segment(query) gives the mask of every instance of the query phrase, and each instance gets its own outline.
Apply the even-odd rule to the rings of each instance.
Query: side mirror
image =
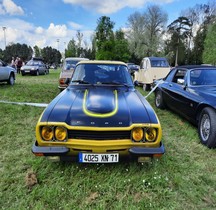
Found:
[[[185,80],[183,79],[177,79],[177,83],[181,85],[184,85]]]
[[[139,82],[137,80],[135,81],[134,82],[134,86],[139,86]]]

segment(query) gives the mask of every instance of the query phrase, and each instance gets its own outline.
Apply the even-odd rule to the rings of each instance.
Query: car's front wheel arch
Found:
[[[207,107],[203,108],[199,116],[198,127],[198,131],[201,142],[203,144],[210,148],[215,148],[216,146],[216,110],[211,107]]]

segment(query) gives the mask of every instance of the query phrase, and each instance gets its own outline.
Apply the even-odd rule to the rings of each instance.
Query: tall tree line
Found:
[[[128,17],[127,25],[127,29],[119,29],[114,31],[115,23],[109,17],[105,16],[100,17],[97,21],[97,26],[92,37],[91,43],[86,43],[83,39],[83,34],[79,31],[77,31],[76,37],[71,39],[68,43],[64,53],[64,57],[86,57],[90,59],[111,60],[118,60],[126,62],[134,62],[138,64],[144,56],[162,56],[167,57],[171,65],[192,64],[210,63],[215,65],[216,61],[216,55],[215,51],[216,39],[215,33],[216,27],[216,0],[212,0],[205,4],[198,4],[193,7],[181,12],[179,17],[175,20],[167,25],[168,14],[157,5],[150,5],[142,12],[135,12]],[[47,63],[59,63],[61,58],[60,52],[50,47],[46,47],[41,49],[36,46],[33,49],[27,45],[15,44],[6,47],[4,51],[0,49],[0,57],[8,62],[12,56],[19,56],[26,60],[30,58],[33,54],[44,57]]]

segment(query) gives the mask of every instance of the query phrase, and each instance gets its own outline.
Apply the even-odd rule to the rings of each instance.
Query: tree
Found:
[[[203,59],[204,63],[208,63],[211,64],[216,65],[216,22],[210,26],[208,31],[206,37],[204,44]]]
[[[191,28],[192,24],[188,18],[184,17],[180,16],[182,17],[179,17],[175,20],[167,27],[168,29],[168,33],[169,33],[173,36],[171,37],[176,37],[176,51],[175,55],[176,55],[175,61],[175,65],[176,67],[179,63],[178,62],[179,54],[180,44],[183,43],[187,43],[184,41],[188,39],[187,38],[191,36]]]
[[[84,49],[82,48],[82,44],[83,34],[79,31],[78,30],[76,36],[78,41],[77,46],[77,57],[83,57],[83,53]]]
[[[4,56],[3,50],[1,48],[0,50],[0,59],[3,60]]]
[[[61,54],[58,50],[54,49],[51,47],[46,47],[42,49],[41,52],[42,58],[43,58],[45,63],[50,64],[54,64],[52,63],[59,64],[61,61]]]
[[[71,39],[68,44],[67,47],[67,49],[65,49],[65,57],[76,57],[77,53],[77,47],[74,39]]]
[[[142,13],[136,12],[128,17],[128,25],[130,30],[128,31],[127,36],[129,43],[130,49],[132,54],[134,54],[140,59],[141,59],[146,56],[149,56],[158,55],[161,48],[162,38],[165,31],[165,27],[167,20],[167,13],[162,10],[159,6],[155,5],[152,5],[147,8],[147,10]]]
[[[121,30],[119,30],[115,32],[115,37],[114,54],[113,59],[116,60],[122,61],[124,62],[128,62],[130,58],[130,55],[128,43],[127,39],[124,36],[124,32]]]
[[[106,16],[101,16],[97,22],[97,24],[98,24],[95,32],[96,48],[97,46],[96,53],[96,59],[102,60],[103,59],[111,60],[113,59],[114,51],[114,34],[113,30],[114,26],[114,22],[111,21],[110,18]]]
[[[4,51],[4,61],[9,62],[11,61],[11,57],[20,57],[23,61],[27,61],[30,60],[33,54],[33,51],[31,47],[26,45],[27,44],[21,44],[19,43],[15,44],[11,43],[13,44],[8,45]]]
[[[202,56],[204,49],[204,42],[207,34],[208,26],[213,23],[214,18],[216,15],[216,0],[212,0],[205,4],[196,4],[195,6],[184,11],[182,13],[183,16],[188,18],[192,24],[191,31],[192,36],[190,38],[189,42],[189,46],[186,53],[187,55],[188,63],[191,64],[199,64],[203,63],[203,56]]]
[[[35,45],[33,48],[34,50],[34,56],[37,57],[41,57],[41,52],[39,47]]]
[[[152,56],[158,53],[158,51],[160,47],[160,43],[162,40],[162,35],[164,34],[165,30],[165,25],[167,21],[168,15],[157,5],[152,5],[151,7],[150,5],[144,13],[145,21],[145,36],[149,38],[145,40],[148,42],[146,43],[147,47],[147,56]]]

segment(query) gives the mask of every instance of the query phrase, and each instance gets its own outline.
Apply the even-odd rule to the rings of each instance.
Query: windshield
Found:
[[[127,66],[123,65],[115,64],[100,64],[94,63],[96,64],[79,64],[76,68],[71,82],[73,83],[90,84],[96,84],[101,85],[99,84],[116,85],[124,85],[133,86],[133,83],[130,75],[127,70]]]
[[[31,66],[36,66],[40,64],[40,62],[39,61],[35,61],[31,60],[29,61],[28,61],[26,65]]]
[[[79,61],[80,60],[66,60],[64,64],[64,68],[65,70],[69,70],[74,69],[76,65]]]
[[[195,69],[190,72],[190,84],[195,86],[200,85],[214,85],[215,87],[216,83],[216,69]]]
[[[161,59],[159,60],[151,60],[151,66],[154,67],[169,67],[169,64],[166,59]]]

